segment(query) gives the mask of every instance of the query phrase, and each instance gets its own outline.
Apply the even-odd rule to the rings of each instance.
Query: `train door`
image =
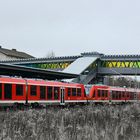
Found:
[[[66,88],[62,87],[60,89],[60,105],[65,105],[65,89]]]
[[[113,95],[112,97],[113,91],[111,90],[109,90],[109,102],[112,102],[112,99]]]
[[[0,101],[2,98],[2,83],[0,83]]]

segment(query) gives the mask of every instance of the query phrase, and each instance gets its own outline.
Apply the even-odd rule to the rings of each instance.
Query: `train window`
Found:
[[[59,99],[59,87],[54,87],[54,99]]]
[[[122,96],[124,99],[125,95],[125,92],[122,92]]]
[[[134,93],[132,91],[130,94],[130,99],[134,99]]]
[[[23,85],[16,85],[16,95],[19,96],[23,96]]]
[[[130,91],[129,96],[130,94],[130,99],[132,99],[132,93]]]
[[[116,99],[119,99],[119,93],[120,92],[116,91]]]
[[[37,86],[32,85],[30,91],[30,95],[32,96],[36,96],[37,94]]]
[[[105,89],[104,96],[105,97],[107,97],[107,91]]]
[[[102,96],[101,95],[101,90],[98,90],[98,97]]]
[[[108,91],[105,91],[105,97],[108,97]]]
[[[114,91],[112,91],[112,99],[115,99],[116,97],[116,92]]]
[[[52,99],[53,96],[52,95],[53,88],[51,87],[47,87],[48,90],[47,95],[48,99]]]
[[[68,96],[72,95],[71,94],[71,88],[68,88]]]
[[[105,97],[105,91],[103,89],[102,93],[102,97]]]
[[[0,83],[0,99],[2,99],[2,83]]]
[[[97,95],[99,98],[100,94],[100,91],[98,89],[97,91]]]
[[[4,84],[4,98],[7,99],[12,99],[12,84]]]
[[[126,96],[128,99],[129,95],[129,92],[126,92]]]
[[[95,90],[94,90],[92,98],[93,97],[94,99],[96,92],[95,94]]]
[[[76,96],[76,88],[72,88],[72,96]]]
[[[44,86],[40,86],[40,99],[46,99],[46,87]]]
[[[78,88],[77,91],[77,96],[81,96],[81,88]]]
[[[134,100],[135,93],[136,92],[132,92],[132,97]]]
[[[119,99],[121,99],[121,95],[122,93],[120,91],[119,95]]]
[[[102,97],[102,95],[103,91],[101,89],[100,91],[100,97]]]

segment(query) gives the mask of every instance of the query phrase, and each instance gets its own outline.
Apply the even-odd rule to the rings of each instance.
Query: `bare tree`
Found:
[[[109,77],[108,82],[109,80],[108,85],[112,86],[116,86],[125,87],[123,86],[128,87],[135,88],[139,88],[140,82],[137,80],[133,78],[129,77]]]
[[[45,57],[48,58],[56,57],[55,56],[55,55],[54,51],[51,51],[47,53]]]

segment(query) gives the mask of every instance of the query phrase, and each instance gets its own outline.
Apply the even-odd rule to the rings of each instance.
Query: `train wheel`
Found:
[[[39,103],[35,102],[36,103],[31,103],[31,107],[34,108],[39,108]]]

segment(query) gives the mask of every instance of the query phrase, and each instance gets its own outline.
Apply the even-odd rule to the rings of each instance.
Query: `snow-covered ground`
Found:
[[[5,111],[0,111],[0,139],[7,140],[134,140],[140,138],[140,104],[133,104],[129,105],[97,105],[79,106],[63,108],[57,107],[53,107],[45,109],[39,109],[19,110],[13,111],[9,110]]]

